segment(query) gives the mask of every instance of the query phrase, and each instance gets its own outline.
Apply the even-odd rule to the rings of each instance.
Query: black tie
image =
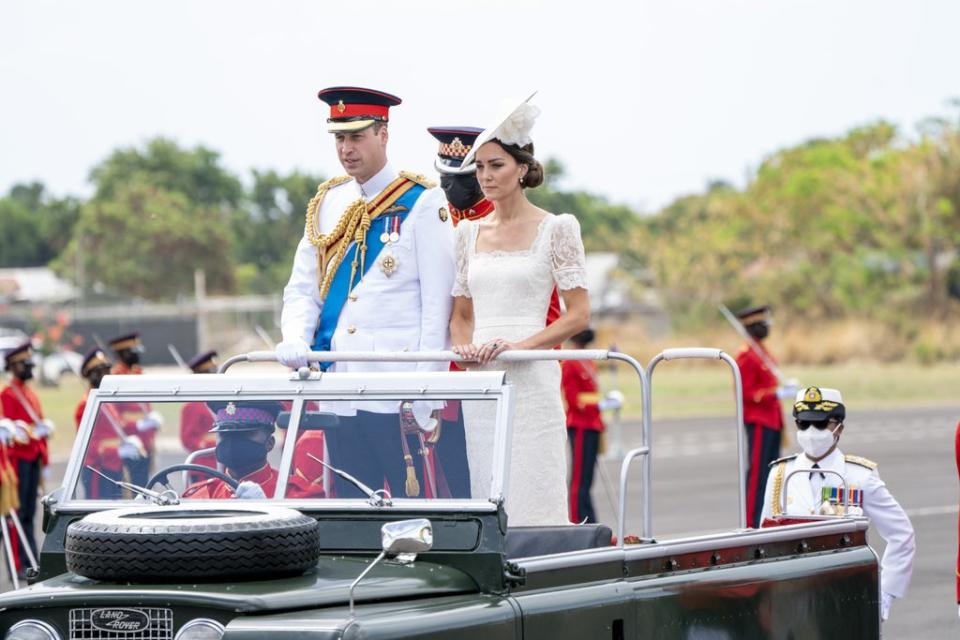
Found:
[[[814,463],[812,466],[813,469],[820,469],[820,467],[818,463]],[[821,478],[821,479],[825,479],[825,474],[821,472],[819,474]]]

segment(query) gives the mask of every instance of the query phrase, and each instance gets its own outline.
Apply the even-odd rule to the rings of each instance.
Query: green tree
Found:
[[[239,180],[221,165],[219,153],[201,146],[189,150],[181,148],[176,142],[165,138],[156,138],[147,142],[143,148],[130,147],[116,150],[91,171],[90,178],[96,187],[95,200],[109,200],[114,198],[118,190],[124,186],[133,183],[151,184],[168,192],[182,193],[191,205],[202,207],[221,207],[229,209],[239,206],[243,197],[243,187]]]
[[[57,199],[50,197],[42,183],[33,182],[28,184],[17,184],[12,187],[7,197],[0,199],[0,266],[11,267],[29,267],[45,265],[63,249],[67,242],[79,212],[79,202],[72,198]]]
[[[243,207],[237,211],[235,218],[237,277],[238,288],[243,291],[262,293],[276,293],[288,279],[295,248],[303,234],[307,204],[316,192],[318,185],[324,181],[323,177],[296,172],[283,176],[272,170],[264,171],[254,170],[252,174],[253,182]]]
[[[116,186],[110,197],[96,197],[84,205],[71,242],[56,264],[59,271],[75,278],[74,268],[80,263],[89,282],[100,283],[105,289],[150,299],[167,299],[192,292],[194,270],[199,267],[206,271],[208,285],[212,291],[229,291],[233,284],[232,234],[228,215],[216,207],[199,208],[182,193],[168,191],[146,181],[141,176],[129,184]]]

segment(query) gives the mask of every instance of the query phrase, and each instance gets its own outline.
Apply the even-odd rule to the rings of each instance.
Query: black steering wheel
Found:
[[[194,472],[208,475],[224,482],[229,485],[232,490],[236,491],[239,483],[237,480],[218,470],[207,466],[196,464],[174,464],[158,471],[148,481],[147,488],[152,488],[156,483],[161,483],[168,487],[168,475],[173,472],[182,471]]]

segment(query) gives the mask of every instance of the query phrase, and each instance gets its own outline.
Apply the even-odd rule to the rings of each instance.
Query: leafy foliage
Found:
[[[918,141],[906,142],[891,123],[881,122],[853,130],[836,139],[818,139],[774,153],[765,160],[742,192],[724,185],[677,200],[646,221],[640,235],[669,308],[682,324],[693,325],[716,317],[717,303],[734,300],[772,303],[791,317],[810,320],[849,317],[866,317],[889,322],[921,313],[941,314],[947,312],[950,275],[960,237],[960,130],[955,122],[927,122]]]

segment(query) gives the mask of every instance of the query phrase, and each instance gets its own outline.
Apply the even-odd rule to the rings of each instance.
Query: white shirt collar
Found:
[[[397,173],[393,169],[389,160],[381,170],[362,185],[358,181],[357,186],[364,198],[369,201],[376,197],[382,191],[397,177]]]
[[[819,468],[835,470],[843,474],[844,468],[844,455],[840,450],[838,446],[828,455],[817,463]],[[802,452],[796,458],[796,468],[807,469],[812,468],[814,463]]]

